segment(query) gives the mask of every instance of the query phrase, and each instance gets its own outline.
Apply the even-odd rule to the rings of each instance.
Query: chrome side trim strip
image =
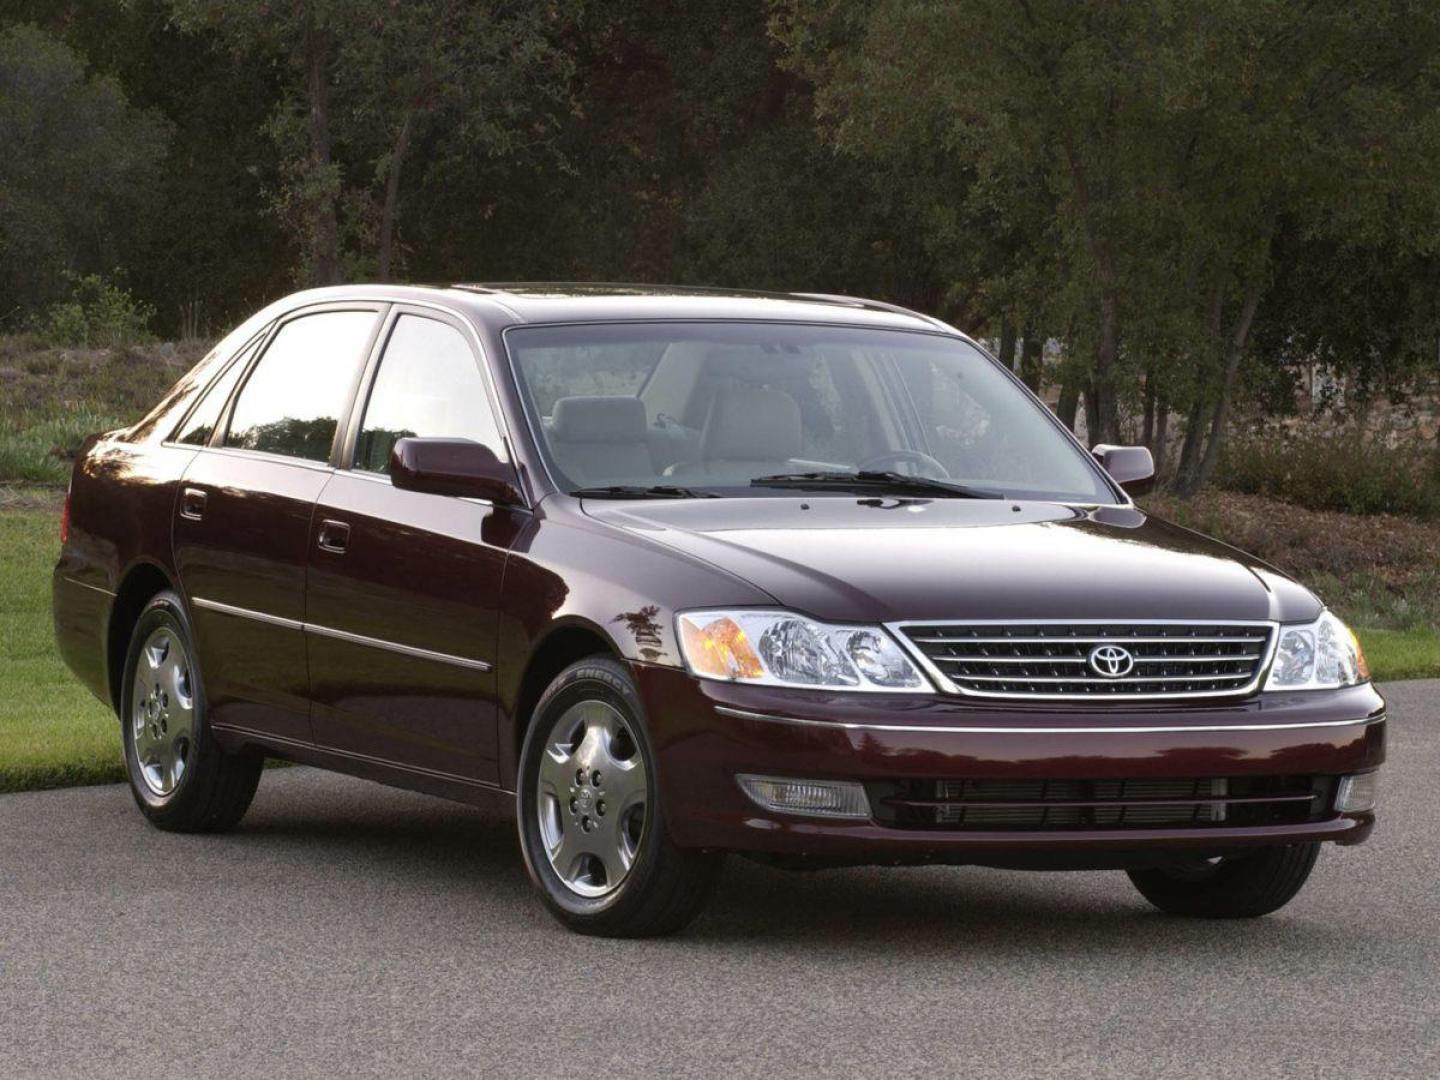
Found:
[[[492,670],[492,665],[487,662],[429,650],[314,624],[306,623],[303,630],[308,633],[421,659],[425,659],[486,672]]]
[[[67,575],[61,575],[61,579],[66,583],[97,592],[109,597],[114,598],[117,594],[110,590],[103,587],[84,582]]]
[[[194,596],[190,601],[196,607],[261,622],[304,633],[308,633],[417,658],[440,662],[484,672],[490,672],[493,666],[489,662],[438,652],[256,611]]]
[[[968,726],[897,724],[818,720],[756,712],[716,705],[716,712],[741,719],[852,731],[868,731],[955,734],[1037,734],[1042,735],[1085,734],[1216,733],[1240,731],[1278,731],[1367,725],[1385,721],[1385,714],[1357,720],[1299,722],[1295,723],[1259,724],[1132,726],[1064,727]]]
[[[252,739],[262,744],[278,748],[294,748],[300,751],[309,751],[431,778],[460,784],[513,797],[515,793],[504,790],[500,785],[452,773],[405,764],[388,759],[359,753],[335,747],[282,736],[249,727],[218,723],[213,725],[215,730]]]
[[[191,603],[196,607],[238,617],[245,618],[297,631],[303,631],[305,626],[303,622],[198,597],[191,597]]]

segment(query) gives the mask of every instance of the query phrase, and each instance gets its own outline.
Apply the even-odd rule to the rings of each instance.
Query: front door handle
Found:
[[[343,554],[348,543],[350,527],[347,523],[331,520],[322,520],[318,533],[318,544],[319,548],[328,552]]]
[[[206,502],[206,492],[200,489],[186,487],[182,492],[179,516],[189,520],[197,521],[202,520]]]

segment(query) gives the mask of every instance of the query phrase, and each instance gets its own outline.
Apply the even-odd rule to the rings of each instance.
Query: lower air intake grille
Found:
[[[899,628],[952,692],[984,697],[1050,699],[1116,698],[1130,699],[1214,697],[1247,693],[1256,689],[1273,640],[1274,627],[1268,623],[1138,623],[1058,622],[1054,623],[909,623]]]
[[[1075,829],[1082,830],[1193,826],[1202,827],[1292,824],[1321,819],[1330,812],[1334,778],[1301,776],[1184,779],[1070,780],[925,780],[870,783],[868,793],[878,822],[894,827],[969,830]]]

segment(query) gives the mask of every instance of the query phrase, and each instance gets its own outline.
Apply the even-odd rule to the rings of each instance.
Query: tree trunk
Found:
[[[1097,344],[1092,385],[1095,402],[1092,410],[1087,396],[1087,418],[1093,411],[1096,426],[1089,432],[1091,442],[1119,443],[1118,412],[1114,382],[1114,366],[1118,351],[1118,320],[1116,299],[1111,288],[1107,286],[1100,300],[1100,337]],[[1113,273],[1101,275],[1113,281]]]
[[[328,29],[312,26],[306,34],[306,56],[312,165],[316,173],[328,174],[331,166],[332,152],[329,119],[329,73],[332,36]],[[327,181],[313,210],[311,268],[315,283],[321,285],[335,284],[339,281],[337,193],[330,190]]]
[[[1026,386],[1033,392],[1038,394],[1042,388],[1043,376],[1043,343],[1033,329],[1025,329],[1022,340],[1020,363],[1020,375]]]
[[[1187,417],[1186,430],[1174,483],[1175,490],[1182,498],[1189,498],[1198,491],[1200,467],[1204,445],[1203,437],[1208,419],[1212,419],[1210,403],[1206,396],[1208,381],[1202,371],[1202,383],[1196,388]],[[1218,342],[1222,334],[1226,276],[1222,270],[1216,274],[1212,291],[1208,321],[1212,338]]]
[[[1157,402],[1157,414],[1155,436],[1152,446],[1152,454],[1154,461],[1156,476],[1160,475],[1166,462],[1167,452],[1169,410],[1168,406],[1162,399]]]
[[[1146,370],[1143,400],[1143,415],[1141,439],[1142,443],[1153,450],[1156,418],[1155,368],[1152,363]]]
[[[1013,371],[1015,367],[1017,336],[1014,323],[1008,319],[1003,319],[1001,325],[998,358],[1005,367]]]
[[[379,281],[386,282],[390,280],[395,220],[402,165],[411,135],[415,114],[414,106],[406,110],[390,156],[387,172],[386,188],[379,234],[378,269]]]
[[[1203,445],[1203,435],[1209,410],[1203,397],[1198,392],[1187,418],[1185,435],[1182,443],[1180,459],[1174,483],[1175,492],[1183,498],[1189,498],[1197,491],[1198,461]]]
[[[1094,424],[1087,433],[1090,443],[1118,441],[1118,410],[1116,405],[1113,369],[1118,352],[1118,275],[1109,237],[1096,220],[1096,201],[1087,176],[1073,145],[1065,142],[1064,147],[1076,201],[1094,262],[1099,286],[1099,332],[1092,375],[1087,393],[1087,418],[1094,416]]]
[[[1080,390],[1078,378],[1073,374],[1066,375],[1062,382],[1060,394],[1055,411],[1058,418],[1073,432],[1076,426],[1076,420],[1079,402]]]
[[[1097,379],[1092,375],[1084,390],[1084,406],[1086,427],[1085,432],[1085,442],[1092,447],[1099,443],[1110,441],[1100,434],[1103,429],[1100,407],[1101,396],[1096,387]]]
[[[1199,468],[1194,490],[1198,491],[1208,483],[1217,466],[1228,423],[1231,399],[1240,364],[1262,293],[1262,287],[1258,282],[1253,285],[1244,303],[1227,351],[1225,371],[1219,398],[1215,406],[1207,447]]]

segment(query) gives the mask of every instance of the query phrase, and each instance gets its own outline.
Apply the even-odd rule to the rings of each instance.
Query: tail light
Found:
[[[70,520],[70,504],[71,498],[70,491],[67,489],[61,512],[60,523],[60,541],[62,545],[68,543]]]

